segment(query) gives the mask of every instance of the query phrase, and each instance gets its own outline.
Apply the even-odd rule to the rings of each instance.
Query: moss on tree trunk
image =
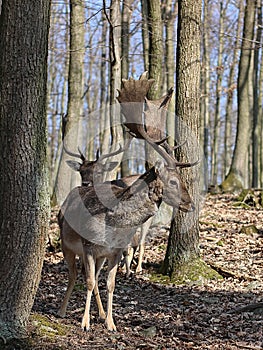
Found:
[[[178,284],[182,284],[196,282],[196,283],[201,282],[204,280],[218,279],[222,279],[222,276],[208,265],[200,258],[196,258],[192,260],[185,263],[181,262],[175,267],[171,276],[170,277],[172,283]]]
[[[223,192],[240,192],[243,188],[243,183],[239,175],[233,172],[230,172],[229,174],[223,182],[222,181],[221,188]]]

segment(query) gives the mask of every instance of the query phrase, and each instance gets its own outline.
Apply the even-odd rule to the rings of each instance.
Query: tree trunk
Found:
[[[209,160],[208,151],[208,133],[209,127],[208,129],[210,110],[209,111],[210,91],[210,60],[209,37],[209,32],[208,23],[209,19],[208,4],[209,0],[205,0],[204,4],[203,25],[203,34],[202,47],[203,51],[202,72],[201,77],[202,75],[202,93],[203,97],[201,103],[201,116],[202,114],[201,125],[200,141],[203,148],[204,156],[205,160]],[[208,180],[210,180],[210,175]],[[206,171],[206,169],[203,170]]]
[[[130,37],[130,25],[132,10],[132,5],[134,0],[123,0],[122,11],[122,27],[121,44],[122,52],[121,57],[122,55],[121,62],[121,75],[122,79],[128,79],[129,73],[129,59]],[[129,155],[130,151],[128,148],[123,154],[123,159],[121,165],[121,176],[124,177],[130,175],[129,162]],[[126,143],[130,136],[126,133],[124,133],[124,142]]]
[[[239,43],[239,39],[241,36],[242,21],[244,8],[243,7],[243,1],[240,1],[239,7],[239,11],[237,27],[236,32],[236,38],[233,50],[233,56],[232,63],[230,67],[228,81],[228,90],[227,94],[226,113],[225,121],[224,140],[224,171],[223,175],[226,176],[229,170],[231,162],[231,140],[232,132],[231,134],[232,126],[232,121],[234,112],[233,111],[233,99],[234,91],[236,87],[235,80],[235,74],[236,68],[238,61]]]
[[[182,119],[178,124],[178,133],[180,136],[180,140],[188,140],[188,145],[187,154],[183,153],[180,149],[179,160],[184,161],[194,155],[198,158],[198,130],[200,118],[200,64],[201,16],[202,0],[182,0],[178,2],[178,21],[176,75],[176,115]],[[198,223],[199,205],[198,201],[199,195],[199,185],[196,180],[199,177],[198,172],[198,165],[185,171],[181,174],[183,179],[187,185],[190,193],[195,202],[196,208],[194,212],[190,213],[176,212],[171,224],[168,245],[163,266],[163,273],[167,274],[175,281],[183,282],[189,279],[198,279],[200,275],[207,275],[207,270],[203,271],[205,265],[199,258],[199,227]]]
[[[220,124],[221,126],[220,118],[220,114],[222,83],[223,68],[222,64],[223,54],[223,34],[222,34],[224,26],[224,18],[225,12],[223,6],[223,1],[220,1],[219,26],[218,30],[219,34],[219,39],[218,37],[219,42],[218,51],[217,64],[216,71],[217,69],[216,88],[216,100],[215,109],[214,126],[213,139],[212,162],[212,183],[215,187],[218,181],[218,160],[219,144]]]
[[[261,45],[262,29],[262,0],[257,0],[257,6],[256,10],[257,14],[257,21],[256,25],[257,27],[255,35],[255,39],[256,43],[254,53],[253,76],[253,118],[252,141],[252,187],[257,188],[259,184],[260,173],[259,172],[259,141],[260,137],[259,133],[260,129],[259,118],[259,74],[259,50]]]
[[[250,90],[249,85],[252,77],[250,76],[251,68],[251,58],[253,46],[254,27],[255,17],[255,12],[256,4],[254,0],[247,0],[245,11],[241,54],[239,63],[238,84],[238,118],[236,139],[234,152],[230,170],[226,178],[221,185],[223,191],[238,191],[247,186],[248,184],[246,180],[247,177],[248,151],[249,142],[251,134],[251,115],[253,115],[253,108],[250,99]]]
[[[149,79],[154,79],[155,81],[147,94],[147,98],[151,100],[158,99],[162,94],[163,72],[163,55],[164,57],[162,36],[163,30],[163,23],[161,13],[161,5],[159,0],[147,0],[148,17],[147,15],[148,22],[149,42]],[[146,168],[148,169],[155,163],[156,159],[156,152],[146,143],[145,151],[146,153]],[[156,134],[156,137],[163,138],[163,131],[165,128],[166,121],[164,121],[164,125],[161,129],[159,135]]]
[[[121,84],[121,23],[120,0],[111,0],[109,16],[107,14],[105,0],[104,3],[104,10],[110,27],[109,44],[110,50],[109,54],[110,58],[110,88],[109,92],[110,98],[109,102],[110,104],[109,116],[110,120],[110,133],[111,131],[110,139],[105,140],[106,144],[111,145],[111,152],[118,149],[119,145],[123,143],[123,130],[121,124],[121,118],[120,113],[119,106],[116,102],[117,91],[120,90]],[[116,177],[117,172],[118,168],[116,167],[113,172],[109,173],[105,173],[104,177],[104,181],[111,180]],[[121,153],[114,157],[116,162],[121,163],[122,154]]]
[[[163,29],[163,24],[161,14],[161,6],[159,0],[148,0],[147,4],[148,12],[148,21],[149,43],[149,78],[156,79],[150,90],[148,94],[148,99],[158,99],[162,95],[163,77],[163,58],[164,54],[163,49],[163,41],[162,37]]]
[[[165,32],[165,44],[166,52],[165,56],[166,76],[166,90],[174,86],[175,81],[174,80],[175,51],[175,44],[174,40],[175,34],[175,17],[177,14],[177,5],[173,5],[173,0],[166,0],[164,10]],[[171,146],[174,146],[175,134],[175,101],[174,94],[169,105],[169,112],[167,118],[167,133],[169,136],[168,141]]]
[[[80,119],[83,115],[83,103],[84,81],[84,66],[85,44],[85,15],[83,2],[80,0],[72,0],[70,3],[70,45],[69,62],[68,85],[67,121],[65,130],[64,141],[67,148],[73,152],[77,152],[77,148],[82,146],[80,143],[81,139],[79,132]],[[72,188],[76,186],[80,181],[79,175],[75,172],[71,172],[65,160],[69,157],[63,151],[60,163],[58,174],[58,180],[56,192],[58,201],[59,203],[63,202],[66,196]]]
[[[259,171],[260,187],[263,188],[263,54],[261,54],[260,70],[259,75],[259,96],[258,100],[259,120],[259,127],[260,125],[259,132]],[[259,24],[260,22],[262,27],[262,8],[261,6],[260,15],[260,19]]]
[[[0,22],[0,69],[1,73],[0,86],[0,147],[1,151],[0,164],[1,179],[0,186],[0,195],[2,199],[0,203],[0,344],[5,340],[22,337],[25,333],[25,329],[39,283],[45,248],[45,241],[48,230],[49,207],[47,163],[46,102],[47,65],[49,16],[50,1],[20,2],[3,0]]]
[[[144,71],[148,71],[149,69],[149,41],[148,22],[148,9],[147,0],[141,0],[142,16],[142,41],[143,47],[144,67]]]

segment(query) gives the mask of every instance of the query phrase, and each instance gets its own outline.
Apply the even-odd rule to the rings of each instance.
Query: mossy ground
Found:
[[[201,259],[197,258],[192,261],[182,264],[176,268],[172,276],[167,276],[160,273],[160,271],[152,272],[150,275],[150,281],[152,282],[164,284],[164,285],[169,284],[174,284],[178,285],[185,284],[202,284],[205,280],[222,279],[223,277],[217,272],[208,265]]]

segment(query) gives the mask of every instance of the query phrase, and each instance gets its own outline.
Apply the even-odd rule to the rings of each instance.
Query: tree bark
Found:
[[[143,47],[144,67],[144,71],[148,71],[149,69],[149,41],[148,22],[148,7],[147,0],[141,0],[142,16],[142,41]]]
[[[147,4],[148,14],[147,18],[148,22],[149,42],[149,79],[154,79],[155,81],[151,87],[146,97],[151,100],[157,99],[162,96],[163,86],[163,58],[164,54],[162,37],[163,29],[163,23],[161,13],[161,5],[159,0],[147,0]],[[146,153],[146,168],[148,169],[155,163],[156,159],[156,152],[146,143],[145,151]],[[159,135],[155,135],[161,139],[164,136],[162,131],[166,129],[165,128],[166,121],[164,121],[164,125],[161,129]]]
[[[251,115],[253,115],[253,107],[250,98],[251,64],[251,58],[253,46],[254,27],[255,17],[255,12],[256,4],[254,0],[247,0],[245,11],[241,54],[239,63],[238,84],[238,115],[237,130],[235,146],[230,170],[226,178],[221,185],[223,191],[238,191],[248,186],[247,180],[248,162],[248,148],[251,135]]]
[[[83,104],[84,82],[84,66],[85,44],[85,10],[82,0],[70,0],[70,45],[69,62],[68,85],[67,123],[65,129],[64,142],[67,148],[73,152],[77,152],[77,148],[82,146],[80,143],[81,138],[79,134],[79,130],[80,118],[83,117]],[[63,152],[60,162],[58,174],[58,179],[56,191],[59,203],[63,202],[66,196],[72,188],[76,186],[80,181],[79,174],[71,171],[66,163],[67,155]]]
[[[186,160],[186,156],[198,155],[198,144],[192,140],[194,139],[198,140],[198,129],[200,117],[200,51],[201,29],[200,31],[202,0],[182,0],[178,2],[178,18],[176,76],[176,115],[181,118],[182,123],[178,123],[178,127],[177,131],[180,136],[180,140],[188,140],[188,146],[187,155],[182,153],[178,154],[180,160]],[[195,167],[190,170],[186,170],[182,173],[183,179],[186,183],[192,198],[196,199],[196,210],[192,213],[187,213],[177,212],[171,224],[168,245],[163,266],[163,272],[173,278],[178,279],[180,274],[185,279],[188,274],[186,268],[199,258],[199,249],[198,245],[199,241],[198,215],[199,211],[197,198],[199,197],[199,190],[197,182],[192,181],[198,178],[198,169]]]
[[[239,39],[241,35],[242,24],[243,12],[244,10],[243,1],[240,1],[239,6],[238,23],[237,21],[236,38],[235,43],[233,49],[233,56],[232,63],[230,67],[228,81],[228,87],[226,107],[226,112],[224,134],[224,171],[223,175],[226,176],[229,171],[230,166],[231,162],[231,138],[232,134],[231,132],[232,128],[232,124],[231,122],[233,118],[233,101],[234,91],[236,88],[235,77],[235,73],[238,62],[239,43]]]
[[[122,79],[128,79],[129,73],[129,59],[130,37],[130,25],[132,10],[132,5],[134,0],[124,0],[122,6],[122,24],[121,47],[121,75]],[[129,157],[130,151],[128,148],[123,154],[123,159],[121,163],[121,177],[124,177],[130,175],[129,162]],[[126,143],[130,136],[126,133],[124,133],[124,142]]]
[[[1,179],[0,184],[0,195],[2,199],[0,205],[0,341],[21,337],[25,336],[25,329],[39,283],[45,248],[45,241],[48,229],[49,207],[47,165],[46,99],[48,39],[50,1],[21,2],[3,0],[0,22],[0,69],[1,73],[0,86],[0,147],[1,151],[0,164]]]
[[[148,94],[148,99],[158,99],[162,95],[163,79],[163,56],[164,56],[162,35],[163,31],[163,25],[161,13],[161,6],[159,0],[147,0],[148,16],[148,21],[149,43],[149,78],[156,79],[150,90]]]
[[[174,77],[175,53],[175,43],[174,39],[175,35],[175,18],[177,14],[177,5],[173,5],[173,0],[166,0],[164,10],[165,35],[165,45],[166,53],[165,51],[166,81],[166,90],[167,90],[175,85]],[[174,146],[175,134],[175,100],[174,94],[169,105],[169,112],[167,116],[167,133],[169,136],[168,141],[171,146]]]
[[[257,21],[256,26],[257,27],[255,35],[255,39],[256,43],[255,44],[254,56],[253,69],[253,118],[252,141],[252,187],[257,188],[259,184],[260,175],[259,170],[260,169],[259,162],[259,143],[260,137],[259,132],[260,130],[259,117],[259,67],[260,69],[259,62],[259,50],[261,45],[262,29],[262,0],[257,0],[257,4],[255,10],[257,15],[256,18]]]
[[[225,12],[223,6],[223,1],[221,0],[219,6],[220,6],[219,19],[219,30],[218,28],[219,35],[219,39],[218,37],[219,42],[218,51],[217,64],[216,71],[217,69],[216,88],[216,101],[215,106],[214,127],[213,134],[212,165],[212,185],[216,185],[218,181],[218,162],[219,142],[220,124],[221,126],[220,117],[221,98],[222,86],[222,82],[223,68],[222,64],[223,58],[223,47],[224,45],[222,32],[224,27],[224,20]]]
[[[208,128],[210,111],[209,107],[210,95],[210,59],[209,36],[209,30],[208,25],[209,15],[208,8],[209,0],[205,0],[203,5],[204,9],[203,18],[203,29],[202,48],[203,52],[202,71],[201,78],[202,76],[202,84],[201,88],[202,90],[201,111],[202,118],[201,123],[200,142],[203,147],[204,157],[208,162],[209,156],[209,145]]]
[[[109,92],[110,98],[109,102],[110,104],[109,116],[110,120],[110,128],[111,136],[109,140],[106,140],[106,144],[111,147],[111,152],[118,149],[119,145],[123,143],[123,130],[121,124],[121,118],[120,113],[119,106],[116,102],[117,91],[120,90],[121,84],[121,23],[120,0],[111,0],[110,8],[109,13],[109,17],[107,14],[105,0],[104,3],[104,10],[110,27],[109,44],[110,50],[109,54],[110,58],[110,88]],[[104,181],[108,180],[112,180],[112,178],[116,178],[117,170],[117,166],[112,173],[105,173],[104,177]],[[114,157],[116,162],[120,163],[122,158],[122,153]]]

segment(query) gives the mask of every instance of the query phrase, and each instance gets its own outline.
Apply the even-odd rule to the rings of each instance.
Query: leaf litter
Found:
[[[207,195],[200,217],[200,253],[205,262],[215,269],[224,277],[220,280],[201,281],[195,284],[183,285],[163,284],[149,281],[152,268],[162,263],[165,253],[165,249],[169,232],[167,227],[154,227],[158,234],[152,232],[146,246],[143,273],[127,279],[121,270],[117,273],[114,297],[114,316],[118,332],[112,333],[108,331],[98,317],[94,298],[91,307],[91,330],[87,332],[82,331],[80,326],[85,304],[86,289],[83,277],[79,274],[78,280],[70,300],[66,317],[62,319],[56,315],[67,285],[67,268],[60,249],[51,252],[47,250],[44,263],[41,280],[29,324],[29,333],[33,350],[55,349],[84,349],[151,349],[166,350],[175,349],[182,350],[187,349],[216,350],[263,349],[263,298],[262,294],[263,280],[263,208],[236,206],[236,199],[233,195],[221,194],[219,195]],[[45,325],[49,331],[47,335],[39,332],[40,326],[36,320],[38,314],[51,323]],[[106,288],[104,271],[101,272],[100,286],[102,300],[106,308]],[[55,209],[50,220],[50,232],[58,232]],[[60,333],[54,325],[65,327]],[[252,225],[256,230],[245,230]]]

